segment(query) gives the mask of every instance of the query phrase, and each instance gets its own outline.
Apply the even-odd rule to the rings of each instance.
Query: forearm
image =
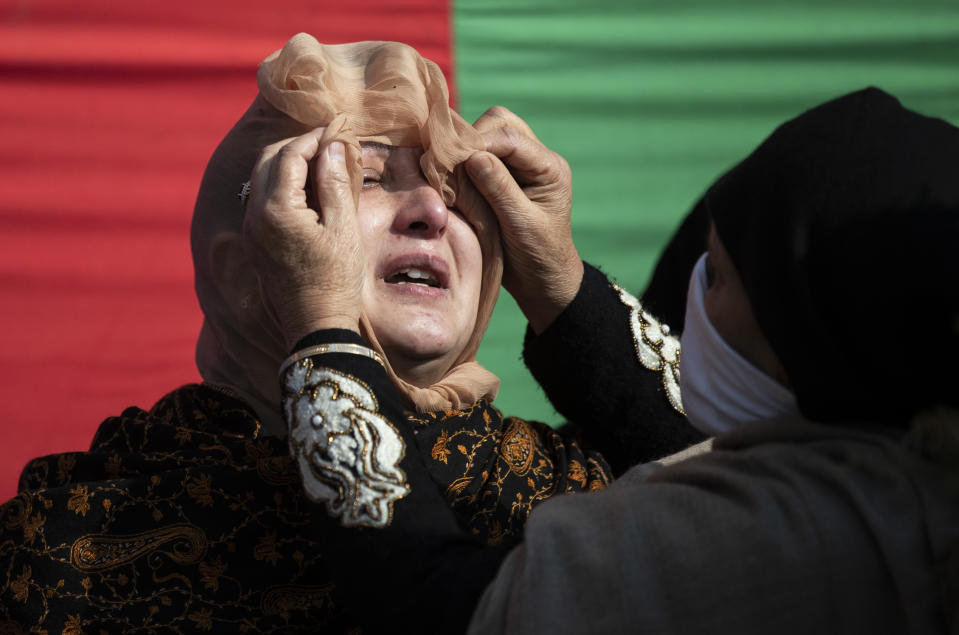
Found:
[[[580,428],[586,441],[604,454],[618,475],[632,465],[673,453],[703,439],[703,435],[693,428],[679,409],[678,374],[673,374],[679,358],[656,344],[658,324],[648,328],[643,342],[642,311],[626,303],[624,297],[599,270],[587,264],[579,292],[566,309],[538,336],[528,329],[524,345],[524,360],[558,411]]]
[[[317,522],[327,527],[333,548],[324,553],[338,582],[354,604],[348,609],[371,630],[418,631],[427,622],[431,632],[463,632],[475,603],[512,545],[508,542],[491,548],[481,544],[459,526],[449,505],[428,472],[411,429],[407,424],[398,394],[382,366],[373,359],[356,354],[328,353],[306,358],[286,371],[284,380],[284,409],[290,429],[291,453],[298,464],[305,491],[317,505]],[[361,336],[348,331],[332,330],[313,333],[299,342],[297,348],[335,342],[364,345]]]

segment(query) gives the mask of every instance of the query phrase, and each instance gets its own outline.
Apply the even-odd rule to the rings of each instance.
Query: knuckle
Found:
[[[264,219],[274,223],[279,219],[283,218],[286,207],[283,201],[279,200],[276,196],[271,196],[265,200],[262,207]]]
[[[500,129],[501,134],[512,144],[515,145],[521,142],[525,137],[520,130],[509,124],[507,124]]]
[[[506,118],[512,115],[513,113],[503,106],[499,105],[494,105],[485,111],[484,116],[494,117],[499,118]]]
[[[350,175],[348,171],[335,166],[329,166],[323,175],[324,180],[336,185],[338,187],[342,186],[349,188],[352,182]]]
[[[529,171],[535,180],[556,180],[559,175],[559,169],[556,161],[549,153],[538,153],[530,163],[529,167]]]
[[[503,106],[496,105],[487,109],[477,120],[474,126],[477,130],[484,134],[495,134],[500,129],[505,126],[520,121],[513,113]]]
[[[299,155],[296,149],[290,144],[286,144],[279,148],[276,154],[276,159],[281,163],[285,163],[299,159]]]
[[[345,199],[351,196],[352,190],[352,186],[350,178],[344,173],[334,172],[325,175],[320,186],[327,196],[337,199]]]
[[[571,171],[567,162],[562,156],[542,146],[542,151],[537,154],[536,168],[539,176],[547,178],[551,181],[563,183],[571,178]]]

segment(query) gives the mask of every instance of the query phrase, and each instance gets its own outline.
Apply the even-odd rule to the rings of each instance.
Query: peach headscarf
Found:
[[[208,164],[197,200],[191,233],[198,295],[205,317],[197,347],[197,365],[205,380],[230,384],[245,383],[240,389],[260,402],[279,404],[274,374],[268,387],[261,385],[267,374],[256,367],[276,369],[286,355],[277,325],[265,310],[231,306],[228,295],[215,281],[209,256],[210,246],[219,232],[241,230],[243,209],[234,193],[248,177],[260,149],[274,142],[326,125],[320,147],[339,140],[347,146],[347,162],[357,201],[363,177],[359,141],[373,141],[396,146],[422,147],[421,169],[426,179],[440,193],[448,207],[467,196],[477,196],[459,165],[475,151],[485,149],[481,136],[449,106],[449,92],[440,68],[407,45],[393,42],[365,42],[324,46],[311,36],[301,32],[261,63],[257,77],[260,94],[219,146]],[[476,325],[465,348],[442,379],[430,387],[418,388],[399,378],[387,362],[388,373],[411,409],[418,411],[464,407],[482,397],[495,398],[500,380],[475,361],[475,356],[490,319],[498,293],[503,267],[498,227],[493,215],[479,206],[459,206],[478,236],[483,257],[482,281]],[[374,350],[383,353],[366,314],[361,315],[361,332]]]

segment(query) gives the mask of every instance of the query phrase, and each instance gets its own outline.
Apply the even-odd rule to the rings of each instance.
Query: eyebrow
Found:
[[[365,141],[360,143],[361,149],[366,150],[368,149],[387,153],[388,154],[392,152],[394,146],[389,145],[377,142],[369,141]]]

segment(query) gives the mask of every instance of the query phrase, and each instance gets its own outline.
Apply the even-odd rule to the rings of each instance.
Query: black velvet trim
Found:
[[[369,345],[358,332],[347,329],[331,328],[333,329],[325,329],[312,332],[301,338],[290,351],[291,355],[297,351],[308,347],[326,343],[352,343],[364,345]]]

